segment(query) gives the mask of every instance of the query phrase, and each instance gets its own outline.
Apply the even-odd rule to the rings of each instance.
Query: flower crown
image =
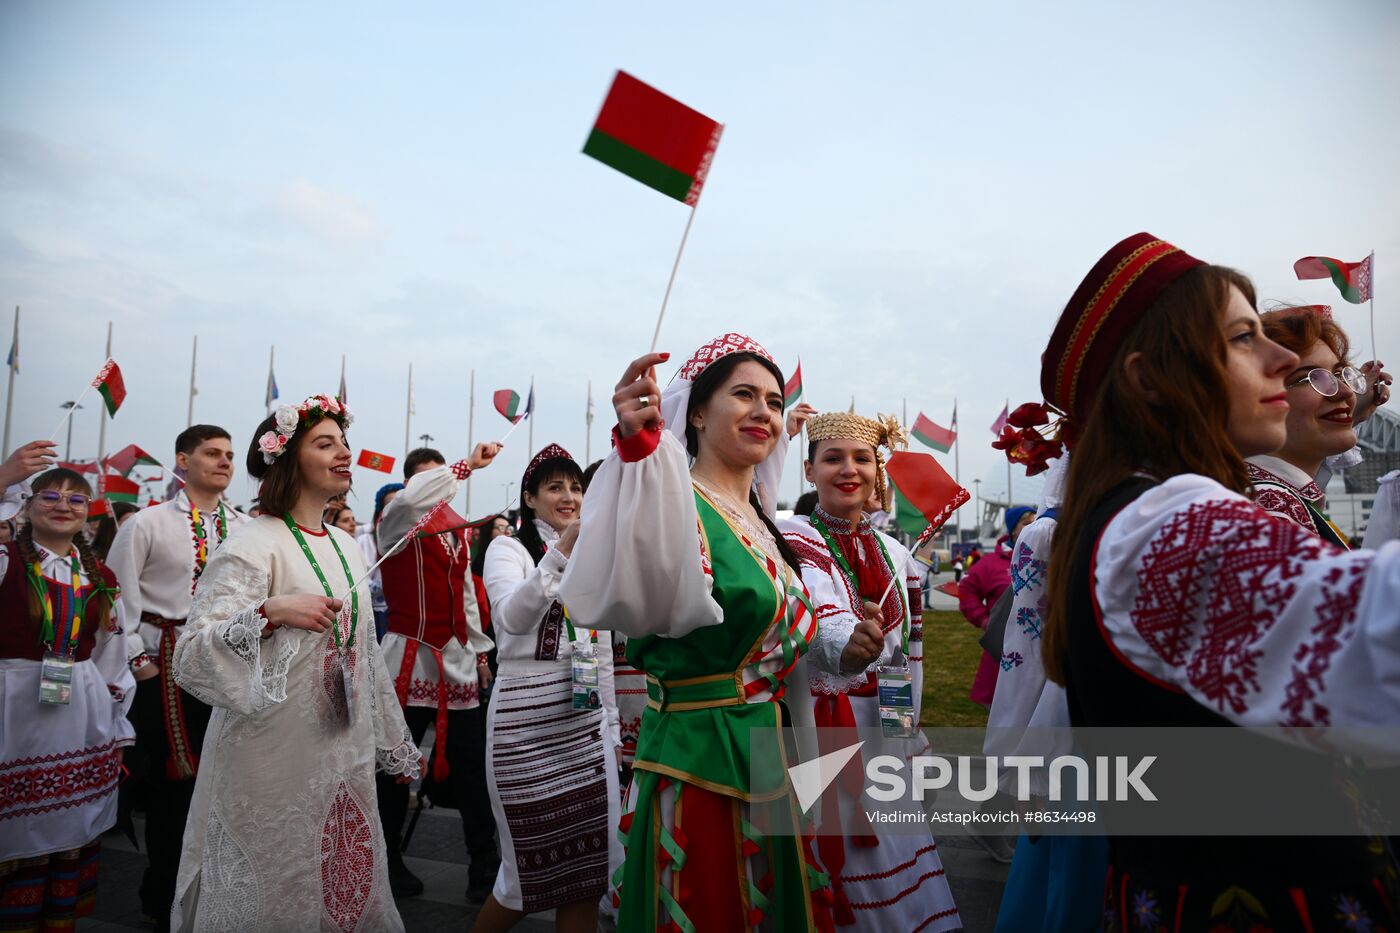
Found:
[[[275,430],[269,430],[259,437],[258,442],[265,463],[270,465],[286,451],[286,446],[299,428],[309,426],[325,417],[332,417],[345,429],[353,423],[353,415],[348,407],[335,396],[320,394],[308,398],[298,405],[279,406],[274,413]]]

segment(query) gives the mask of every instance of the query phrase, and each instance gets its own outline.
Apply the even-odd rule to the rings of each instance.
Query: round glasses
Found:
[[[1324,397],[1332,397],[1340,391],[1341,384],[1345,383],[1357,396],[1363,395],[1367,390],[1367,384],[1365,376],[1352,366],[1346,366],[1336,373],[1323,368],[1313,368],[1304,376],[1285,386],[1291,388],[1307,383],[1315,392]]]
[[[65,503],[70,509],[81,510],[86,509],[90,501],[90,497],[84,494],[74,494],[64,495],[54,490],[45,490],[34,495],[37,500],[49,508],[56,508]]]

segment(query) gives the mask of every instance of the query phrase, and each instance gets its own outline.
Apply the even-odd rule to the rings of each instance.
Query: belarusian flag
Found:
[[[113,359],[109,358],[90,385],[97,389],[104,399],[109,415],[114,415],[126,397],[126,392],[120,369]]]
[[[67,469],[81,474],[98,473],[98,468],[96,463],[87,461],[73,462],[60,461],[55,464],[58,468]]]
[[[373,470],[386,473],[391,473],[396,461],[395,457],[364,449],[359,455],[356,465]]]
[[[618,71],[583,150],[587,154],[663,194],[693,206],[697,203],[722,132],[722,125],[624,72]]]
[[[526,417],[532,413],[534,396],[532,387],[523,409],[521,405],[521,398],[515,390],[505,389],[497,390],[493,395],[493,405],[499,413],[513,424],[517,424]]]
[[[958,436],[955,431],[941,427],[920,412],[917,417],[911,432],[914,437],[922,443],[942,453],[947,453]]]
[[[784,411],[796,404],[803,391],[800,363],[800,358],[793,374],[784,387]]]
[[[1368,301],[1372,296],[1371,290],[1374,252],[1365,259],[1356,263],[1349,263],[1328,257],[1316,256],[1300,258],[1294,265],[1295,275],[1301,280],[1331,278],[1345,300],[1350,303],[1359,304]]]
[[[886,465],[887,476],[899,499],[921,515],[927,526],[918,536],[918,543],[922,544],[947,521],[958,507],[970,500],[970,494],[953,479],[930,454],[896,451]],[[913,521],[911,513],[906,519]],[[897,512],[897,521],[901,521]]]
[[[140,486],[136,482],[115,474],[106,474],[101,478],[102,497],[111,502],[124,502],[132,504],[137,504],[140,494]]]
[[[138,465],[161,466],[158,460],[135,444],[131,444],[106,458],[106,464],[109,469],[113,469],[124,476],[129,476],[130,472]]]
[[[1009,400],[1003,410],[998,416],[991,426],[991,430],[993,434],[999,436],[1008,423],[1009,415]]]

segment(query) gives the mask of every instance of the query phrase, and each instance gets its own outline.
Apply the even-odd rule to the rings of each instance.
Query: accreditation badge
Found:
[[[74,662],[71,656],[64,656],[46,649],[41,663],[40,700],[41,704],[60,705],[68,705],[71,700],[72,681]]]
[[[572,659],[572,709],[577,710],[600,709],[601,703],[599,661],[596,655],[596,645],[589,643],[575,643]]]
[[[356,714],[357,698],[357,691],[349,651],[340,653],[338,666],[339,670],[340,690],[343,694],[344,700],[344,708],[343,723],[347,728],[353,726]]]
[[[881,668],[878,678],[879,713],[884,736],[891,738],[907,738],[914,734],[915,729],[912,679],[908,668],[892,669]]]

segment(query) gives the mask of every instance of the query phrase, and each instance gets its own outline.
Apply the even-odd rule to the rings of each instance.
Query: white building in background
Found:
[[[1366,529],[1377,490],[1379,477],[1400,468],[1400,415],[1383,407],[1357,429],[1358,445],[1364,458],[1361,463],[1334,476],[1328,486],[1326,502],[1328,516],[1345,536],[1360,538]]]

